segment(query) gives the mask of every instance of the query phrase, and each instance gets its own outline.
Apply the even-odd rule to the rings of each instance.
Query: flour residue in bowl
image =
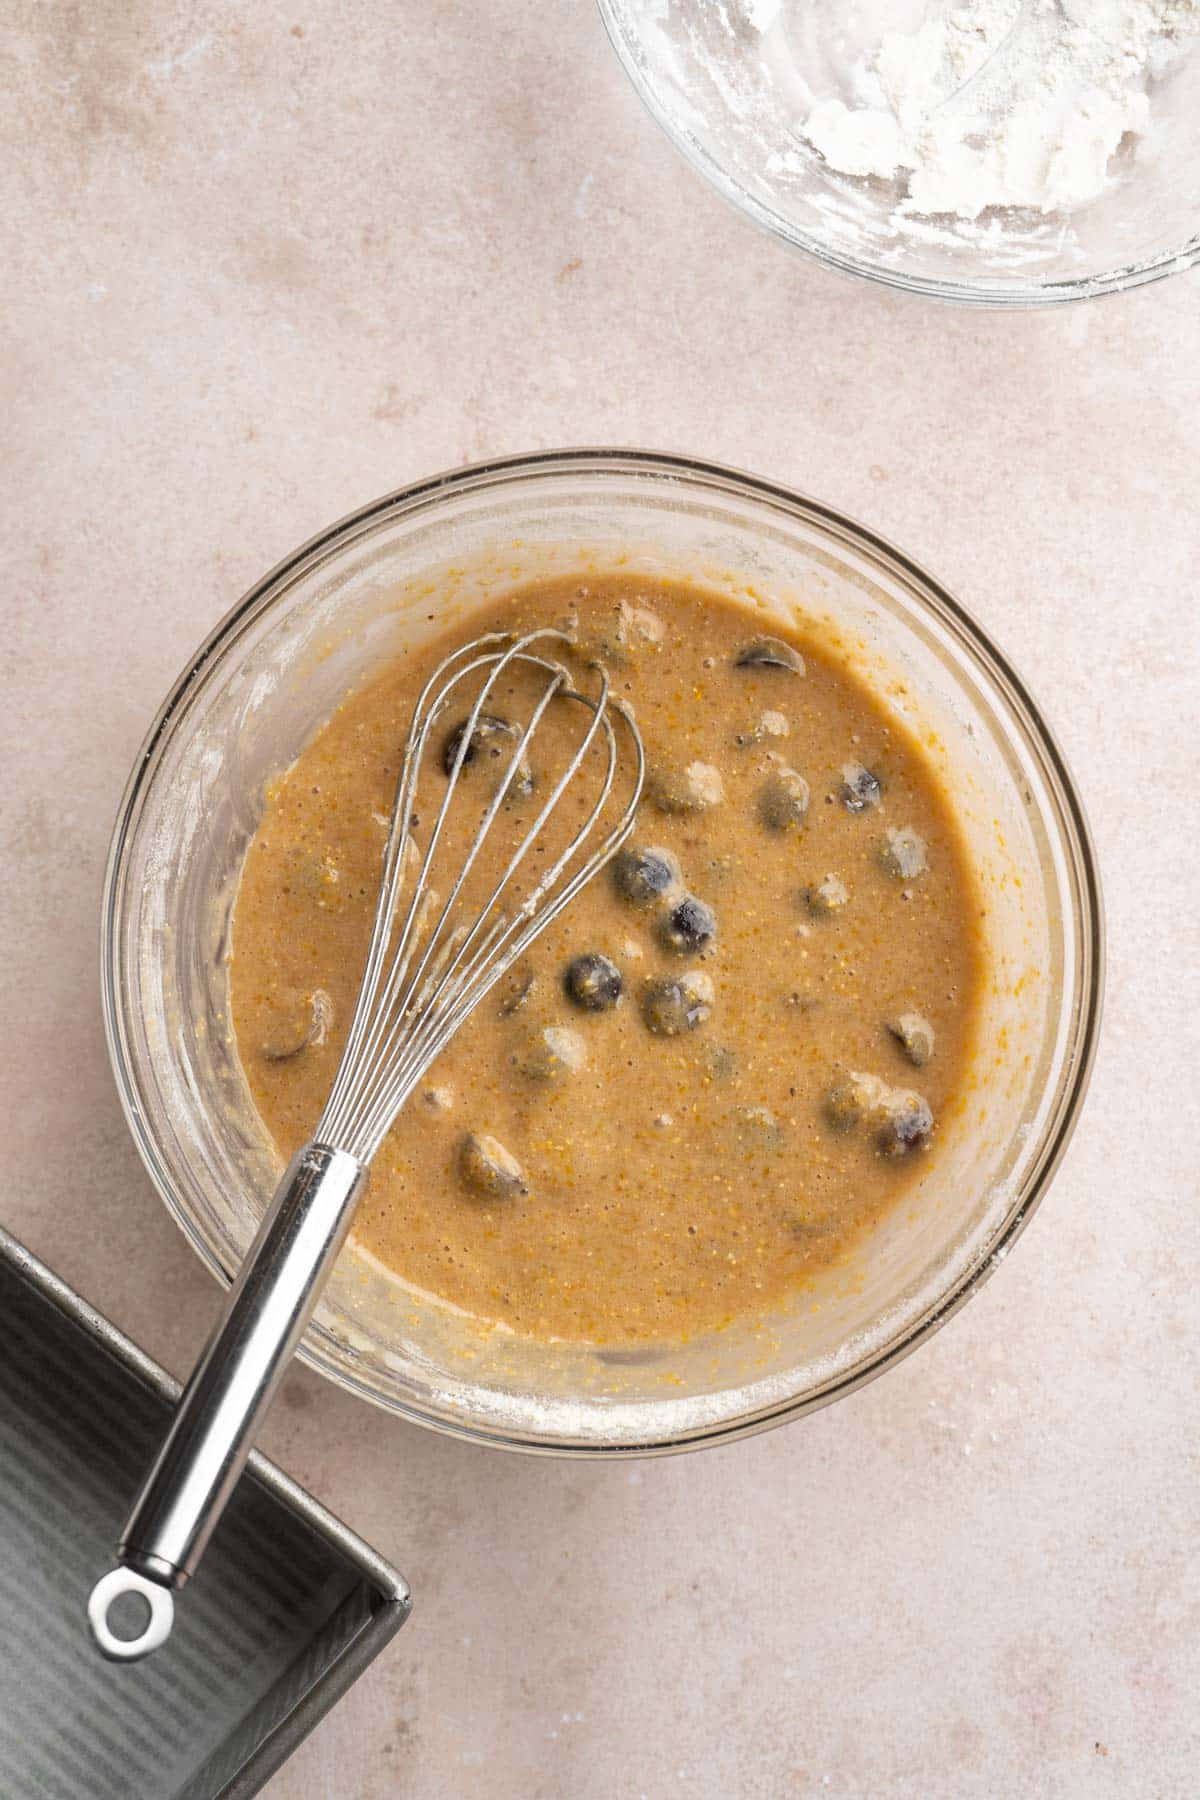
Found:
[[[888,4],[853,8],[854,37],[875,47],[849,64],[842,95],[814,93],[814,103],[797,128],[806,143],[840,174],[898,181],[905,189],[896,213],[974,218],[991,207],[1025,208],[1044,213],[1070,211],[1098,198],[1112,179],[1113,158],[1154,127],[1154,85],[1191,49],[1200,33],[1200,0],[979,0],[979,4],[951,7],[909,29],[896,29],[897,8]],[[779,0],[753,0],[748,20],[760,33],[774,28],[782,15]],[[770,158],[775,173],[802,166],[804,153],[785,151]],[[863,14],[878,10],[878,32],[865,28]]]

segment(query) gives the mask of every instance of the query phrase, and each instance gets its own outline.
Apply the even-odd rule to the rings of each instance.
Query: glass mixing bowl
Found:
[[[535,575],[608,569],[690,576],[780,619],[799,618],[837,637],[889,709],[922,735],[950,787],[986,900],[988,970],[979,1042],[964,1105],[906,1199],[847,1263],[787,1308],[677,1348],[614,1353],[571,1344],[532,1344],[499,1327],[484,1328],[397,1282],[351,1244],[342,1256],[300,1353],[314,1367],[390,1410],[459,1435],[518,1448],[588,1453],[677,1449],[758,1429],[837,1398],[908,1352],[959,1306],[1004,1255],[1036,1205],[1068,1139],[1083,1096],[1098,1023],[1102,930],[1094,860],[1077,796],[1055,745],[1021,682],[949,595],[898,551],[838,513],[764,481],[685,459],[622,451],[562,451],[468,468],[394,493],[322,533],[267,575],[215,629],[169,695],[136,762],[115,832],[104,895],[103,988],[109,1047],[128,1120],[152,1178],[195,1249],[223,1280],[237,1268],[277,1178],[280,1162],[255,1113],[229,1031],[227,952],[236,882],[269,777],[288,765],[350,687],[402,644],[415,644]]]
[[[951,0],[759,0],[599,0],[600,11],[617,52],[647,109],[694,167],[750,218],[830,267],[903,289],[949,300],[994,306],[1043,304],[1119,291],[1192,266],[1200,257],[1200,49],[1161,66],[1151,86],[1151,127],[1143,137],[1121,140],[1104,191],[1085,205],[1061,211],[991,207],[976,218],[898,214],[908,179],[840,174],[807,143],[802,129],[816,100],[861,104],[859,68],[888,31],[909,32],[946,16]],[[1006,97],[1020,98],[1008,85],[1001,50],[989,78]]]

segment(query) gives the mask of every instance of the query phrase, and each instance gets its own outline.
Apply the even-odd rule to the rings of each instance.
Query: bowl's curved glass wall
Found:
[[[229,1034],[226,955],[235,885],[267,778],[290,762],[347,690],[401,643],[421,639],[521,581],[550,570],[624,568],[687,575],[779,616],[797,615],[836,635],[893,708],[935,744],[973,850],[987,904],[990,971],[974,1076],[921,1182],[855,1259],[786,1311],[671,1351],[619,1355],[523,1342],[504,1330],[482,1330],[387,1275],[351,1247],[342,1257],[302,1352],[315,1366],[384,1405],[449,1429],[528,1447],[599,1450],[669,1447],[747,1429],[834,1396],[912,1347],[1001,1254],[1039,1194],[1065,1140],[1081,1095],[1096,1022],[1100,942],[1094,874],[1080,811],[1057,753],[1018,682],[944,593],[894,551],[828,510],[734,473],[656,456],[583,451],[476,468],[394,495],[333,528],[274,571],[222,623],[169,697],[132,776],[113,846],[105,904],[105,998],[112,1051],[126,1109],[148,1167],[185,1232],[212,1267],[227,1278],[240,1261],[279,1172],[276,1155],[254,1112]]]
[[[1024,306],[1084,298],[1121,290],[1189,267],[1200,258],[1200,55],[1192,44],[1179,55],[1154,58],[1149,131],[1122,141],[1110,164],[1109,179],[1093,200],[1065,211],[991,206],[974,218],[906,212],[907,172],[885,179],[843,173],[826,162],[804,137],[803,128],[816,99],[840,99],[852,109],[862,104],[856,71],[889,31],[913,32],[923,17],[944,18],[948,4],[847,7],[842,0],[733,0],[722,6],[695,0],[598,0],[609,35],[640,97],[679,150],[731,202],[762,226],[831,267],[910,291],[955,301],[994,306]]]

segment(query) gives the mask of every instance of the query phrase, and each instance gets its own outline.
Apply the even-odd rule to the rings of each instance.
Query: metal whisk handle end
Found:
[[[185,1389],[167,1435],[132,1510],[118,1548],[121,1567],[106,1574],[93,1590],[88,1609],[93,1632],[105,1656],[130,1661],[158,1647],[170,1632],[173,1611],[170,1590],[182,1587],[193,1571],[234,1488],[263,1417],[309,1321],[318,1296],[342,1246],[367,1177],[367,1168],[346,1151],[311,1142],[292,1159],[228,1296],[220,1320]],[[125,1639],[112,1631],[107,1613],[120,1594],[138,1593],[150,1609],[142,1632]]]

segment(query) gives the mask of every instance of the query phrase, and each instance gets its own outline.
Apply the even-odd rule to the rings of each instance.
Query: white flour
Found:
[[[881,3],[878,50],[853,64],[849,77],[850,105],[840,98],[817,99],[802,128],[803,136],[831,167],[845,174],[905,180],[900,213],[976,218],[987,207],[1024,207],[1046,212],[1079,206],[1101,194],[1109,178],[1111,158],[1128,140],[1143,137],[1151,123],[1150,84],[1184,53],[1200,29],[1200,0],[981,0],[947,9],[910,32],[884,28],[894,6]],[[774,22],[779,0],[756,0],[752,20],[764,31]]]

